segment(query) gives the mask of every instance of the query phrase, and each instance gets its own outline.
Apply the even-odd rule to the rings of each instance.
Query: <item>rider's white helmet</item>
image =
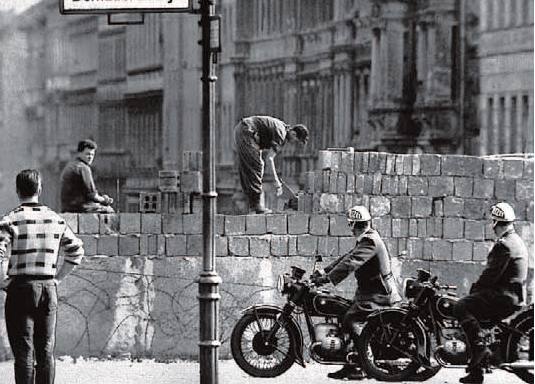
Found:
[[[500,202],[492,206],[490,211],[491,215],[491,219],[496,221],[503,222],[513,222],[516,218],[513,208],[509,204],[504,202]]]
[[[369,221],[371,220],[371,216],[368,210],[365,206],[361,206],[357,205],[352,207],[348,210],[346,215],[349,222],[364,222]]]

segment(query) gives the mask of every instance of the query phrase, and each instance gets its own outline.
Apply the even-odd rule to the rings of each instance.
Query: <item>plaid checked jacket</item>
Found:
[[[84,253],[82,241],[76,237],[63,218],[49,208],[38,203],[24,203],[3,217],[0,223],[0,259],[9,258],[8,271],[9,276],[31,275],[52,276],[56,275],[58,260],[59,248],[63,248],[65,261],[76,265],[80,264]],[[8,257],[7,246],[11,244],[11,251]]]

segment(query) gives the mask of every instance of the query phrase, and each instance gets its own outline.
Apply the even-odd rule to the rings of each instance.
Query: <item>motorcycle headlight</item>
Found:
[[[403,283],[403,292],[404,296],[408,299],[416,297],[418,291],[417,286],[418,285],[415,279],[411,278],[406,278]]]
[[[284,275],[282,274],[281,273],[278,277],[277,284],[277,289],[281,294],[284,292],[285,288],[285,280],[286,280]]]

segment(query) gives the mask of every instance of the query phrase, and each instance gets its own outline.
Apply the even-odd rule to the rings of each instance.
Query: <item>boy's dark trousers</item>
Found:
[[[5,315],[8,337],[15,360],[15,384],[53,384],[55,373],[54,351],[55,343],[55,333],[58,301],[57,296],[57,287],[52,277],[44,276],[26,276],[22,277],[15,277],[8,286],[5,307]]]

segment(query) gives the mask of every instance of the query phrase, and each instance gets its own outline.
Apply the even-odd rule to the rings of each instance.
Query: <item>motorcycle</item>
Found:
[[[403,290],[408,302],[400,307],[379,310],[371,314],[358,339],[358,350],[363,368],[370,376],[383,381],[402,381],[412,376],[414,372],[422,367],[426,369],[426,379],[430,378],[442,368],[466,367],[470,357],[469,345],[461,326],[452,313],[453,306],[458,299],[455,293],[456,286],[442,285],[437,282],[438,278],[425,270],[419,269],[417,278],[406,279]],[[483,367],[488,373],[494,367],[512,372],[526,382],[533,383],[534,305],[518,306],[515,313],[506,319],[486,319],[480,322],[485,342],[492,352],[491,358],[483,360]]]
[[[234,327],[231,337],[231,351],[234,359],[240,368],[250,375],[256,377],[276,377],[288,370],[295,362],[303,367],[306,367],[304,355],[304,338],[299,319],[302,313],[309,334],[310,342],[308,349],[311,358],[320,364],[339,365],[349,362],[358,363],[358,357],[350,338],[345,336],[341,329],[343,317],[351,305],[352,301],[333,294],[314,285],[303,279],[306,271],[293,265],[290,274],[286,273],[278,277],[277,288],[280,293],[287,296],[286,304],[282,307],[265,304],[254,305],[244,310],[243,315]],[[371,312],[362,311],[362,322],[366,321],[366,316]],[[322,257],[317,257],[312,270],[316,270],[316,264]]]

